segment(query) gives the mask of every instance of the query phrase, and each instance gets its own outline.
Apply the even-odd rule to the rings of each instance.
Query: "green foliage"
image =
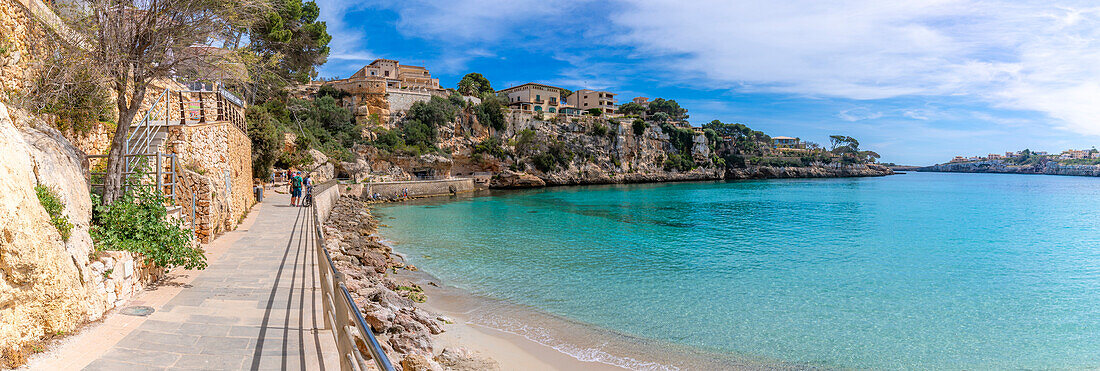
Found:
[[[251,49],[263,58],[276,61],[279,68],[276,74],[289,81],[305,83],[316,75],[314,66],[324,63],[329,52],[328,45],[332,38],[328,33],[326,23],[318,20],[321,11],[314,1],[291,0],[270,0],[273,5],[270,12],[260,21],[254,25],[249,36]]]
[[[632,123],[632,130],[635,135],[640,135],[644,134],[647,125],[644,120],[640,119],[635,119]]]
[[[500,139],[492,137],[490,137],[475,145],[472,153],[479,154],[488,154],[494,156],[495,158],[503,160],[507,157],[507,153],[504,148]]]
[[[252,172],[254,178],[265,179],[270,178],[272,168],[279,156],[281,151],[283,133],[278,127],[278,122],[265,105],[249,106],[246,112],[246,119],[248,123],[248,134],[252,144]]]
[[[647,108],[639,103],[630,102],[622,105],[618,108],[617,112],[627,115],[640,115],[647,112]]]
[[[694,166],[694,161],[690,155],[683,155],[675,153],[669,153],[667,158],[664,163],[665,170],[671,170],[676,169],[682,171],[686,171],[691,170]]]
[[[105,206],[97,196],[93,196],[93,209],[91,234],[98,250],[128,251],[142,254],[146,261],[161,267],[182,267],[188,269],[204,269],[207,264],[203,251],[192,244],[192,231],[184,227],[181,220],[167,218],[166,204],[168,200],[158,193],[150,190],[139,189],[127,193],[120,199]]]
[[[586,111],[589,115],[598,117],[602,115],[603,114],[603,110],[598,108],[591,108]]]
[[[488,126],[496,130],[504,130],[506,126],[504,111],[505,101],[499,97],[494,95],[485,95],[481,103],[474,107],[474,111],[480,123]]]
[[[575,155],[573,152],[566,148],[565,144],[559,141],[555,141],[549,145],[547,150],[532,157],[532,161],[536,168],[543,172],[549,172],[557,170],[560,167],[566,167],[572,162]]]
[[[37,197],[45,210],[50,217],[51,224],[53,224],[59,233],[63,240],[67,241],[71,234],[72,225],[67,216],[63,215],[64,205],[55,191],[43,185],[36,185],[35,189]]]
[[[647,112],[651,115],[654,115],[658,113],[663,113],[669,116],[667,118],[677,121],[681,121],[688,118],[687,109],[683,108],[674,100],[666,100],[662,98],[657,98],[649,103]]]
[[[663,123],[668,122],[670,118],[668,114],[664,112],[658,112],[650,116],[655,121],[659,123]]]
[[[595,122],[592,128],[591,134],[595,136],[606,136],[610,133],[608,127],[599,122]]]
[[[729,124],[716,120],[711,122],[703,125],[704,131],[709,130],[714,132],[715,138],[728,138],[739,152],[746,153],[752,153],[758,151],[763,147],[771,143],[771,137],[760,131],[753,130],[747,126],[739,123]]]
[[[479,73],[468,73],[458,82],[458,91],[464,95],[481,97],[484,94],[492,94],[494,91],[488,79]]]
[[[537,149],[536,136],[536,132],[531,129],[523,129],[518,133],[514,144],[517,154],[524,156],[534,153]]]
[[[752,157],[749,161],[750,164],[757,166],[780,167],[802,167],[804,165],[800,159],[795,159],[771,157]]]
[[[690,154],[692,149],[695,133],[693,130],[684,128],[679,128],[667,123],[662,123],[660,127],[670,138],[670,142],[679,154]]]

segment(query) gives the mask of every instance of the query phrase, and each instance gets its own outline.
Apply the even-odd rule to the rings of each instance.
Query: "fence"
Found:
[[[320,280],[325,328],[331,329],[336,342],[342,370],[368,370],[367,356],[371,358],[378,370],[387,371],[395,370],[372,331],[370,326],[366,323],[346,286],[343,275],[333,265],[332,260],[325,245],[324,233],[321,227],[339,196],[337,181],[331,181],[316,187],[312,208],[316,240],[316,249]],[[362,349],[367,349],[367,355],[363,354]]]

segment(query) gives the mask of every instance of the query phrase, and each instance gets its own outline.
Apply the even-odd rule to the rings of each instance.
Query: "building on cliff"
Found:
[[[571,105],[582,111],[586,111],[590,109],[595,108],[602,110],[606,114],[611,114],[616,112],[615,99],[615,94],[607,91],[598,91],[586,89],[581,89],[568,96],[567,102]]]
[[[563,113],[565,114],[576,113],[576,110],[569,110],[574,107],[565,103],[565,95],[568,91],[563,88],[543,84],[533,83],[527,83],[498,91],[498,93],[506,94],[508,98],[508,104],[510,108],[525,111],[551,113]]]
[[[448,91],[439,85],[439,80],[431,76],[430,72],[426,67],[403,65],[397,60],[385,59],[377,59],[359,70],[348,78],[329,81],[322,83],[349,94],[342,102],[355,113],[357,119],[362,120],[372,115],[391,120],[397,118],[411,107],[413,103],[429,101],[432,96],[446,97]]]

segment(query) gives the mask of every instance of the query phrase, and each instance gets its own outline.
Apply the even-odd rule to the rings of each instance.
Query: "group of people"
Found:
[[[313,183],[308,173],[303,176],[301,172],[287,170],[287,177],[290,189],[291,197],[291,206],[310,206],[312,202],[312,195]],[[305,192],[305,196],[303,200],[303,189]]]

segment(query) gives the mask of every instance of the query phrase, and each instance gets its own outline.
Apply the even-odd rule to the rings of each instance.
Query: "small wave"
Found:
[[[549,347],[578,360],[588,362],[596,362],[638,371],[677,371],[681,369],[671,365],[666,365],[654,362],[638,360],[633,358],[614,355],[598,348],[584,347],[562,341],[552,336],[548,330],[544,328],[520,323],[500,318],[486,318],[482,317],[479,324],[504,332],[520,336],[535,342]]]

